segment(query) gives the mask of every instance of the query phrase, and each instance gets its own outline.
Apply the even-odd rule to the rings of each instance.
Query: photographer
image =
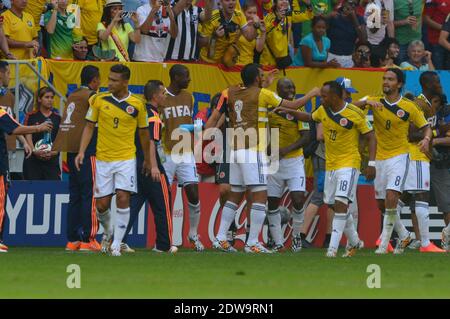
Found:
[[[123,19],[125,16],[121,0],[107,0],[104,9],[101,21],[97,27],[98,36],[100,41],[101,50],[114,50],[116,54],[116,58],[120,61],[130,61],[128,53],[128,46],[130,40],[137,44],[141,43],[141,36],[140,29],[133,30],[133,28],[129,23],[125,23]],[[138,23],[138,14],[134,12],[131,16],[133,22],[137,27]]]
[[[364,44],[358,44],[352,57],[354,63],[354,67],[357,68],[370,68],[371,66],[371,49],[368,45]]]
[[[204,24],[201,33],[202,41],[208,44],[200,50],[200,56],[203,61],[210,63],[221,63],[227,66],[232,66],[237,62],[239,54],[237,43],[241,34],[244,36],[247,41],[252,41],[256,36],[256,32],[254,26],[253,21],[248,21],[242,12],[236,9],[236,0],[220,0],[221,5],[221,9],[214,10],[210,21]]]
[[[161,62],[165,59],[169,44],[170,39],[176,39],[178,32],[178,28],[175,19],[174,13],[171,7],[169,0],[149,0],[147,4],[140,6],[137,10],[139,17],[139,21],[138,25],[142,34],[142,42],[136,45],[133,61],[154,62]]]
[[[313,15],[312,8],[310,5],[310,1],[303,1],[308,4],[308,9],[304,12],[300,11],[298,1],[293,1],[293,8],[291,8],[289,0],[274,0],[273,5],[272,12],[265,16],[264,21],[267,32],[266,35],[266,44],[261,59],[261,64],[266,65],[275,66],[280,69],[284,69],[293,63],[289,52],[289,45],[292,38],[291,33],[291,27],[293,22],[300,22],[312,19]]]
[[[327,34],[331,41],[331,45],[327,60],[330,61],[334,59],[344,68],[350,68],[354,65],[352,57],[355,47],[355,43],[365,43],[367,39],[366,29],[364,19],[356,14],[355,10],[356,4],[356,0],[344,0],[338,10],[332,13],[333,17],[329,21],[328,30],[328,34]]]

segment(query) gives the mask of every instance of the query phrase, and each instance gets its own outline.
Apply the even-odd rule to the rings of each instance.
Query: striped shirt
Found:
[[[192,6],[188,9],[185,9],[178,14],[176,18],[176,22],[178,27],[178,34],[175,39],[171,38],[167,51],[166,60],[182,60],[189,61],[198,59],[197,40],[197,34],[199,23],[199,19],[200,15],[203,10],[202,8],[196,6]]]

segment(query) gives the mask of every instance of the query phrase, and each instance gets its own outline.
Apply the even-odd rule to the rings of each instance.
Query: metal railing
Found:
[[[20,85],[20,65],[26,65],[38,78],[38,79],[43,81],[47,86],[53,90],[60,100],[60,106],[59,111],[62,116],[67,98],[61,93],[43,76],[39,72],[30,62],[29,60],[5,60],[11,65],[15,65],[15,106],[14,110],[16,114],[16,118],[19,119],[19,111],[18,107],[20,99],[19,89]],[[39,61],[36,62],[39,63]]]

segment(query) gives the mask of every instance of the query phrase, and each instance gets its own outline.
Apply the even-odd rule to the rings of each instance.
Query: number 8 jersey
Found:
[[[420,129],[428,125],[428,123],[423,114],[415,103],[403,97],[394,103],[389,103],[381,96],[377,97],[368,97],[369,100],[382,102],[384,106],[380,109],[371,107],[374,119],[374,126],[377,142],[377,147],[376,160],[385,160],[403,154],[409,153],[409,147],[408,136],[410,122]]]

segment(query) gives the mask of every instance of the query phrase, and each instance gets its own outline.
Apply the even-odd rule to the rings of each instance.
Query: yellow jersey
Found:
[[[103,9],[106,0],[78,0],[72,2],[77,2],[78,6],[80,7],[81,25],[83,36],[87,38],[89,46],[90,45],[96,44],[98,41],[97,25],[100,21],[103,13]]]
[[[237,65],[246,65],[252,62],[253,64],[256,45],[256,39],[249,41],[242,35],[241,35],[238,42],[239,52],[240,53],[238,58]]]
[[[279,128],[279,147],[280,149],[288,146],[298,141],[302,136],[302,132],[309,131],[309,123],[295,120],[290,114],[283,114],[270,112],[269,115],[269,125],[271,129],[275,128]],[[284,158],[293,158],[303,156],[303,148],[298,148],[288,153]],[[301,111],[305,111],[303,107],[298,110]]]
[[[279,21],[275,13],[271,12],[264,17],[264,21],[266,29],[266,44],[261,56],[261,65],[267,65],[276,66],[276,62],[275,58],[280,58],[288,55],[288,43],[289,45],[288,37],[292,37],[291,24],[301,22],[308,20],[310,20],[314,17],[313,11],[309,10],[305,11],[301,11],[299,6],[298,1],[293,1],[293,11],[292,16],[285,17],[283,21]]]
[[[422,128],[429,125],[424,116],[415,103],[403,97],[396,102],[391,104],[385,100],[382,95],[377,97],[368,97],[368,100],[378,101],[384,104],[382,109],[375,108],[371,108],[373,113],[375,134],[377,139],[377,149],[376,160],[385,160],[403,154],[409,153],[409,147],[408,136],[410,123],[413,123],[417,128]]]
[[[85,119],[98,124],[98,132],[96,156],[99,160],[108,162],[128,160],[135,158],[136,149],[135,144],[135,138],[136,128],[144,128],[148,127],[147,111],[144,102],[140,99],[130,94],[126,99],[118,100],[109,92],[107,93],[100,93],[93,96],[89,99],[90,106]]]
[[[422,113],[427,120],[430,126],[433,129],[434,136],[436,132],[434,130],[436,128],[437,122],[436,110],[433,107],[430,101],[422,94],[416,98],[415,102]],[[430,162],[432,155],[431,150],[428,154],[421,152],[418,143],[409,143],[409,149],[410,159],[416,161],[423,161]]]
[[[38,37],[38,33],[35,27],[34,20],[32,16],[29,13],[23,12],[22,18],[18,17],[11,10],[7,10],[1,15],[4,17],[3,28],[5,35],[13,40],[18,41],[25,42],[29,42]],[[17,59],[21,60],[33,58],[32,53],[33,49],[27,48],[10,48],[10,52],[15,55]]]
[[[325,146],[326,166],[327,171],[337,170],[343,168],[354,168],[359,170],[361,165],[361,157],[359,151],[359,138],[360,134],[366,134],[372,131],[373,129],[370,123],[366,118],[363,112],[356,106],[347,103],[345,107],[338,113],[333,113],[330,109],[326,108],[322,105],[312,113],[312,119],[316,122],[322,123],[323,129]]]
[[[29,13],[33,18],[36,31],[39,32],[40,30],[40,22],[41,16],[44,12],[45,6],[48,1],[46,0],[33,0],[31,1],[29,0],[25,8],[24,12]]]
[[[224,35],[225,36],[216,39],[214,56],[211,58],[208,57],[209,46],[203,47],[200,52],[200,56],[202,60],[211,63],[221,63],[221,60],[225,52],[230,45],[238,41],[237,37],[239,36],[240,32],[239,30],[245,29],[247,26],[247,21],[245,15],[239,10],[235,10],[235,11],[231,19],[228,23],[229,28],[234,31]],[[201,34],[202,36],[211,38],[212,36],[222,23],[223,18],[223,14],[217,9],[212,12],[211,18],[208,22],[204,23],[201,29]]]

